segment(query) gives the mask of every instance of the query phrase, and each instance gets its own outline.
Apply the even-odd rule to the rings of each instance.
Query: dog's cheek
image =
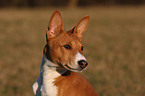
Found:
[[[67,64],[69,60],[70,54],[68,50],[63,47],[59,47],[56,54],[57,54],[58,57],[60,62],[63,66]]]
[[[67,59],[67,57],[65,52],[66,51],[62,49],[64,48],[58,47],[54,50],[53,49],[54,53],[52,53],[56,55],[54,55],[55,57],[54,56],[55,60],[56,61],[62,64],[66,63]]]
[[[66,58],[67,64],[68,65],[72,65],[74,60],[74,50],[72,50],[66,53],[67,57],[66,55],[67,60]]]
[[[57,62],[61,62],[61,53],[60,48],[58,48],[55,50],[55,54],[57,61]]]
[[[60,47],[58,51],[59,55],[60,63],[64,65],[67,61],[68,58],[67,53],[65,49],[61,47],[61,49]]]
[[[58,54],[56,48],[55,49],[52,47],[51,46],[50,54],[51,60],[55,63],[57,63],[58,59]]]

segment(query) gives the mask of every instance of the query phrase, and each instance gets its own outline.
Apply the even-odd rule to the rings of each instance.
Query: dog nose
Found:
[[[79,62],[78,60],[78,63],[81,68],[85,68],[88,64],[88,62],[84,60],[80,60]]]

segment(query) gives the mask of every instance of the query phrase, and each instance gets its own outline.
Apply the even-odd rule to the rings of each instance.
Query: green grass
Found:
[[[89,64],[87,69],[83,73],[88,79],[92,84],[100,96],[145,96],[145,13],[144,11],[145,7],[97,7],[95,8],[78,8],[76,9],[58,8],[61,12],[63,18],[65,30],[68,30],[74,27],[81,18],[86,15],[90,15],[90,22],[87,30],[83,38],[83,42],[85,49],[85,55],[88,60]],[[42,55],[42,51],[45,44],[45,30],[48,24],[49,19],[55,9],[56,8],[46,8],[44,9],[0,9],[0,96],[33,96],[32,90],[31,86],[36,80],[38,76],[41,62]]]

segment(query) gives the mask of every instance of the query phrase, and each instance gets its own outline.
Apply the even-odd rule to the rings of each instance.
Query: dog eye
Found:
[[[63,46],[65,47],[63,48],[70,49],[71,49],[71,46],[68,44],[67,44]]]
[[[83,45],[81,48],[81,51],[83,51]]]

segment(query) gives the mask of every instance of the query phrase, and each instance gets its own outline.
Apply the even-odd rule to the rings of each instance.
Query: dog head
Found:
[[[74,28],[66,32],[64,30],[63,23],[61,15],[59,11],[55,11],[51,17],[48,28],[46,31],[46,37],[47,43],[45,47],[44,48],[44,52],[47,58],[53,62],[53,63],[63,67],[71,71],[80,72],[84,69],[85,69],[88,64],[86,59],[83,55],[83,44],[81,42],[82,36],[85,31],[86,31],[89,21],[89,16],[86,16],[80,20]]]

